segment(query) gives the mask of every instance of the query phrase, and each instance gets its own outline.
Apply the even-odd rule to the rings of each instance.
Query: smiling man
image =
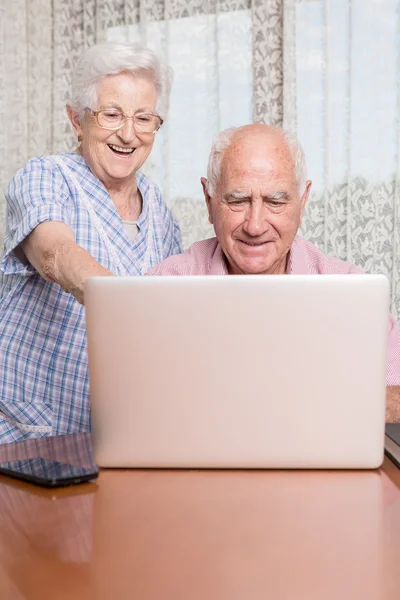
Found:
[[[297,236],[306,202],[311,188],[311,181],[306,180],[305,156],[300,145],[296,139],[279,129],[260,124],[225,130],[216,136],[211,150],[208,167],[208,179],[201,178],[210,221],[214,226],[216,237],[194,243],[184,254],[171,256],[146,274],[151,275],[301,274],[352,274],[363,273],[360,268],[324,254],[311,243]],[[390,317],[388,340],[387,379],[388,398],[386,416],[387,421],[400,421],[400,336],[394,320]]]

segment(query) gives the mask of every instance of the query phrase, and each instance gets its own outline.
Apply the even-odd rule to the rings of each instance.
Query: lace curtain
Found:
[[[306,150],[310,177],[315,184],[300,233],[328,253],[356,263],[370,272],[385,272],[391,283],[393,313],[400,316],[400,245],[398,105],[399,55],[398,38],[399,0],[260,0],[80,0],[0,0],[0,234],[4,226],[5,210],[2,191],[13,173],[32,156],[73,149],[74,139],[65,112],[65,105],[68,100],[73,65],[84,49],[97,42],[111,38],[116,28],[136,27],[143,41],[150,43],[150,33],[156,25],[164,31],[163,44],[167,44],[172,22],[204,15],[208,17],[195,36],[206,35],[217,48],[223,20],[236,11],[248,12],[250,23],[252,98],[252,121],[282,125],[297,133]],[[191,191],[185,195],[165,185],[167,199],[180,220],[186,245],[210,234],[202,201]],[[218,88],[218,53],[214,52],[213,67],[210,71],[210,88]],[[220,111],[209,130],[230,124],[224,121],[224,110]],[[159,152],[164,152],[169,142],[167,125]],[[243,32],[243,28],[232,33],[232,51],[236,60],[234,40]],[[195,70],[196,57],[186,56],[187,66]],[[169,170],[167,165],[159,179],[165,183]],[[170,148],[171,161],[176,153]]]
[[[398,84],[400,77],[400,2],[395,0],[284,0],[284,126],[297,133],[305,149],[310,177],[313,181],[313,188],[300,233],[327,253],[357,264],[370,273],[384,273],[391,284],[392,312],[400,320],[400,264],[399,131],[400,101]]]

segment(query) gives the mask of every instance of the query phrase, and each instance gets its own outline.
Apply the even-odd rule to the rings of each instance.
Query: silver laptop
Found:
[[[383,461],[385,408],[385,370],[388,328],[389,284],[384,276],[359,275],[266,276],[100,277],[89,279],[85,292],[94,456],[101,467],[253,468],[377,468]]]

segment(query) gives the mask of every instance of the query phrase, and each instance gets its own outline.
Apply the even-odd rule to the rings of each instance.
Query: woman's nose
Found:
[[[137,136],[134,124],[133,118],[127,118],[124,124],[117,132],[118,137],[125,143],[131,142],[135,139],[137,139]]]

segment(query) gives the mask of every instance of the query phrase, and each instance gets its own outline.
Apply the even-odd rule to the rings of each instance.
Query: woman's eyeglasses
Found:
[[[114,131],[122,128],[128,119],[132,119],[134,124],[135,130],[142,133],[154,133],[161,127],[163,120],[157,114],[145,112],[137,113],[130,117],[126,115],[120,110],[115,108],[103,109],[99,111],[94,111],[90,108],[86,108],[87,111],[95,117],[99,126],[104,129]]]

